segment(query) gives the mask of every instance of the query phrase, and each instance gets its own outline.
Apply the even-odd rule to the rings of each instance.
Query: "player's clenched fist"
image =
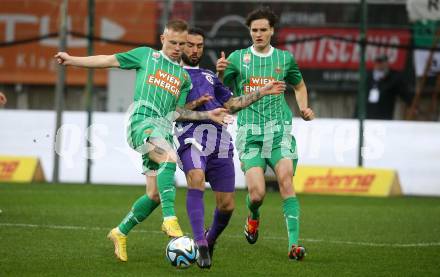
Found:
[[[313,110],[309,108],[306,108],[300,111],[301,118],[302,117],[305,121],[309,121],[314,119],[315,117]]]
[[[220,74],[222,74],[225,70],[229,64],[230,62],[226,59],[224,51],[221,52],[221,57],[217,60],[216,69],[216,71]]]
[[[58,64],[63,65],[69,65],[69,62],[71,57],[68,53],[64,52],[59,52],[53,57],[57,60]]]

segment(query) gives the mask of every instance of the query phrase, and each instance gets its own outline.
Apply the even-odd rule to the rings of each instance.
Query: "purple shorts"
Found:
[[[179,165],[186,175],[191,169],[202,169],[205,173],[206,181],[210,183],[212,190],[218,192],[234,192],[235,188],[235,172],[232,154],[227,157],[219,157],[218,153],[213,153],[207,156],[194,147],[186,147],[183,149],[179,149],[178,152],[180,160]]]

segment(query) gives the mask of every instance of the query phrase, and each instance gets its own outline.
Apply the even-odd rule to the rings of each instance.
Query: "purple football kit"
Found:
[[[191,169],[201,169],[205,171],[206,182],[209,182],[213,191],[222,192],[234,192],[235,174],[233,160],[233,146],[231,136],[224,127],[212,121],[211,120],[193,122],[189,121],[176,123],[176,134],[179,144],[177,151],[180,159],[179,165],[186,175]],[[197,111],[209,111],[220,107],[232,97],[232,92],[222,84],[215,74],[209,70],[185,66],[191,78],[192,86],[185,103],[191,102],[207,94],[213,97],[211,100],[195,109]]]

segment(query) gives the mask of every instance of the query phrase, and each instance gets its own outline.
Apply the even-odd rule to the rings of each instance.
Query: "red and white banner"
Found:
[[[280,47],[293,53],[300,68],[305,69],[346,69],[357,70],[359,66],[359,54],[360,48],[359,44],[350,40],[359,40],[359,30],[355,28],[283,28],[278,31],[278,40]],[[367,45],[366,54],[367,64],[367,68],[372,69],[374,58],[384,53],[388,56],[391,68],[398,70],[403,70],[406,64],[408,51],[405,49]],[[367,33],[367,40],[374,43],[403,45],[408,45],[410,41],[410,32],[406,29],[370,29]],[[322,37],[327,36],[341,37],[347,40],[342,40],[330,38],[325,38],[298,43],[292,43],[288,41],[310,38]]]

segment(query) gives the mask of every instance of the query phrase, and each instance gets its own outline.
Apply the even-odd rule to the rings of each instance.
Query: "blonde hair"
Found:
[[[189,27],[188,28],[188,24],[186,21],[178,19],[174,20],[172,20],[168,22],[165,26],[164,32],[162,33],[166,33],[168,30],[172,30],[177,32],[181,32],[188,31]]]

